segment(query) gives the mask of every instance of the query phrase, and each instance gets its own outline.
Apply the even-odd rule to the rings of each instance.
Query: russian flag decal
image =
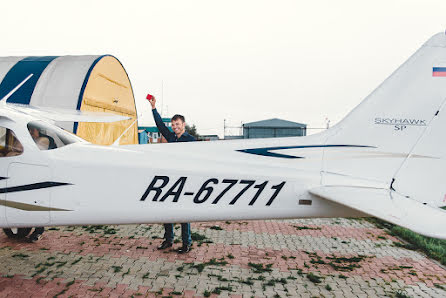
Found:
[[[446,67],[433,67],[433,77],[446,77]]]

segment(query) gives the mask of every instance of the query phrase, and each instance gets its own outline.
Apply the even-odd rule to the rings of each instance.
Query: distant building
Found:
[[[140,144],[149,143],[161,143],[161,140],[162,136],[157,127],[155,126],[139,126],[138,128]],[[171,127],[171,118],[162,118],[162,120],[166,125],[170,131],[173,131]],[[144,136],[141,134],[146,134],[147,138]]]
[[[297,136],[306,136],[306,124],[299,123],[275,118],[273,119],[265,120],[243,124],[243,139],[260,138],[286,137]]]

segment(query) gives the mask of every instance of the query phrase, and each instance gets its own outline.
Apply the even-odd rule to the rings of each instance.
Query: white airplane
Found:
[[[446,170],[446,138],[442,138],[446,124],[446,34],[440,33],[430,39],[341,122],[323,133],[304,137],[162,144],[156,145],[97,146],[89,143],[57,127],[52,121],[100,121],[93,115],[57,113],[31,107],[21,107],[3,103],[0,111],[0,228],[17,228],[21,236],[26,235],[26,227],[42,226],[156,223],[231,220],[298,218],[321,217],[351,217],[374,216],[427,236],[446,239],[446,212],[439,208],[446,205],[446,182],[443,175]],[[29,133],[34,129],[54,140],[53,149],[47,150],[50,145]]]

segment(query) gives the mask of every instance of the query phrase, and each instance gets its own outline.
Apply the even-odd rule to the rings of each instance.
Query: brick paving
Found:
[[[173,250],[157,251],[163,231],[162,225],[138,225],[91,227],[59,227],[47,229],[42,240],[33,244],[7,238],[4,234],[0,234],[0,297],[208,297],[394,297],[398,294],[408,297],[446,297],[446,269],[419,252],[395,246],[394,242],[403,242],[365,220],[343,219],[301,219],[297,220],[265,221],[214,222],[192,224],[194,243],[193,250],[185,255],[179,255]]]

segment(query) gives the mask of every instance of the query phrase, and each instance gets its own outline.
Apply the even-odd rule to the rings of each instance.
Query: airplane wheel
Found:
[[[32,229],[33,228],[13,228],[11,229],[7,228],[2,230],[4,231],[4,232],[9,238],[18,239],[24,238],[29,235],[29,234]]]

